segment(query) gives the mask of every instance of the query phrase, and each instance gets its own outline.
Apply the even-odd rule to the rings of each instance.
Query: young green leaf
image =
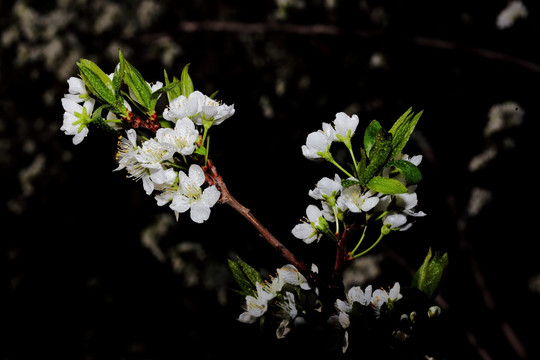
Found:
[[[383,128],[377,120],[372,120],[371,122],[366,129],[364,135],[363,144],[364,142],[364,148],[366,152],[366,154],[369,154],[372,147],[375,142],[375,140],[377,133]]]
[[[180,96],[181,92],[179,84],[179,80],[175,77],[173,77],[173,83],[176,83],[176,86],[175,86],[167,92],[167,95],[169,102],[174,99]],[[165,84],[166,88],[171,83],[168,77],[168,75],[165,69],[164,70],[164,76]]]
[[[124,54],[120,51],[119,55],[121,63],[123,63],[124,69],[124,81],[135,96],[135,100],[141,104],[145,109],[149,111],[153,110],[151,107],[151,90],[150,86],[144,79],[138,70],[127,61],[123,55]]]
[[[407,143],[413,131],[423,112],[421,111],[415,115],[410,108],[398,119],[389,132],[393,135],[392,148],[390,158],[393,158],[400,153]]]
[[[392,143],[392,135],[388,133],[382,127],[377,133],[372,147],[368,155],[369,163],[365,169],[364,173],[360,173],[361,181],[364,184],[368,183],[373,176],[375,176],[387,161],[390,153],[392,149],[391,145]]]
[[[188,71],[190,63],[184,66],[184,67],[181,74],[180,84],[180,88],[181,94],[187,97],[194,91],[194,88],[193,83],[190,77]]]
[[[392,166],[396,168],[404,177],[408,185],[413,185],[419,183],[422,179],[422,175],[418,167],[412,163],[408,161],[402,160],[394,160],[389,162],[386,166]]]
[[[158,99],[159,99],[160,95],[164,93],[167,93],[173,90],[177,87],[179,83],[177,79],[171,83],[167,84],[164,86],[158,89],[151,94],[150,101],[150,105],[149,110],[154,110]]]
[[[117,98],[118,101],[120,98],[123,103],[123,99],[121,95],[120,88],[123,82],[124,72],[125,74],[124,68],[124,64],[123,62],[119,62],[115,69],[112,82],[113,88],[114,93]]]
[[[241,290],[240,294],[244,295],[253,295],[255,292],[255,288],[247,277],[244,273],[239,263],[232,260],[228,259],[228,264],[231,271],[235,280],[238,284]]]
[[[92,117],[92,122],[90,122],[102,130],[104,130],[108,132],[112,132],[116,133],[116,130],[111,127],[105,120],[102,116],[101,114],[103,109],[110,108],[110,106],[108,105],[103,105],[94,110]]]
[[[249,280],[253,285],[254,286],[258,283],[262,282],[263,281],[259,273],[253,268],[238,257],[237,258],[237,262],[240,266],[242,270]]]
[[[114,106],[116,102],[116,98],[113,91],[113,84],[110,78],[94,63],[86,59],[81,59],[77,64],[80,70],[80,74],[88,89],[98,98],[104,102]]]
[[[425,257],[424,261],[413,278],[412,283],[412,287],[415,287],[422,291],[431,299],[435,297],[436,295],[448,264],[448,256],[447,252],[442,255],[436,251],[433,255],[430,247],[426,257]]]
[[[355,180],[344,179],[340,181],[343,188],[345,188],[356,185],[360,185],[361,183],[359,181]]]
[[[367,187],[371,190],[384,194],[397,194],[406,193],[408,190],[402,183],[397,180],[389,178],[379,176],[375,176],[367,183]]]

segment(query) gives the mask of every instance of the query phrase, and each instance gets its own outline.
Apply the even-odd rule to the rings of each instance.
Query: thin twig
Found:
[[[209,158],[206,168],[207,182],[212,185],[214,185],[220,190],[221,194],[220,202],[228,205],[250,222],[257,230],[262,237],[283,257],[290,263],[296,267],[311,283],[317,283],[317,275],[313,273],[307,263],[302,260],[295,255],[288,249],[265,227],[262,224],[251,212],[251,211],[236,200],[230,193],[223,179],[218,173],[216,168]]]
[[[192,21],[184,21],[179,24],[180,31],[189,33],[200,32],[226,32],[246,34],[287,33],[297,35],[324,35],[329,36],[348,35],[360,38],[366,38],[381,37],[386,33],[381,30],[343,29],[335,25],[323,24],[316,24],[302,25],[271,22],[247,23],[228,21],[204,21],[200,22]],[[434,38],[415,36],[403,40],[417,46],[468,53],[486,59],[499,61],[517,66],[536,73],[540,73],[540,64],[535,63],[515,56],[495,51],[488,49],[466,46],[456,42]]]

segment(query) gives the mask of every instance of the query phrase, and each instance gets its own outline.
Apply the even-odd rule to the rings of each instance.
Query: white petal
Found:
[[[196,202],[191,205],[190,216],[193,221],[197,223],[201,223],[205,221],[209,218],[211,211],[209,207],[205,205],[202,201],[197,201],[199,202]]]
[[[89,131],[90,130],[86,127],[81,130],[81,131],[76,133],[72,140],[73,144],[76,145],[80,144],[87,135]]]
[[[193,180],[198,186],[201,186],[205,181],[205,176],[204,172],[200,166],[196,164],[192,164],[189,169],[189,178]]]
[[[210,208],[214,206],[217,202],[220,199],[221,195],[219,191],[216,187],[216,186],[212,185],[203,191],[201,200],[202,200],[204,204]]]
[[[173,199],[171,204],[170,207],[171,209],[180,213],[186,212],[190,207],[191,206],[189,198],[183,195],[176,195]]]
[[[321,211],[317,206],[313,205],[309,205],[306,210],[307,217],[311,223],[316,223],[318,222],[320,217],[321,217]]]
[[[69,86],[69,90],[70,94],[74,94],[78,95],[82,94],[86,94],[86,90],[84,82],[82,79],[75,77],[70,77],[67,81]]]
[[[70,99],[66,98],[62,98],[61,100],[62,104],[63,107],[66,112],[73,114],[76,112],[78,113],[82,113],[83,111],[82,106],[74,101]]]
[[[384,224],[388,224],[391,225],[391,228],[397,228],[403,225],[407,222],[407,218],[404,215],[400,214],[391,214],[386,216],[384,220]]]
[[[367,212],[374,208],[378,203],[379,202],[379,198],[375,196],[372,197],[368,198],[363,202],[363,203],[361,207],[362,211]]]
[[[86,108],[88,114],[91,114],[93,112],[95,101],[94,99],[89,99],[84,102],[83,107]]]
[[[142,177],[143,185],[143,187],[147,195],[149,195],[153,192],[154,188],[154,183],[151,181],[150,176],[147,175]]]
[[[406,193],[404,194],[399,194],[395,195],[396,197],[396,205],[404,209],[408,210],[413,208],[418,204],[417,195],[416,193]]]
[[[314,236],[314,231],[313,227],[309,224],[305,223],[300,223],[295,226],[292,230],[292,234],[297,238],[305,241],[308,240],[312,240],[309,242],[313,242],[316,238],[316,236]]]

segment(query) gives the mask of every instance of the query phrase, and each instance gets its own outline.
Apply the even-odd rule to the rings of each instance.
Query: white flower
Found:
[[[334,124],[337,137],[340,141],[342,141],[347,138],[351,138],[354,134],[359,123],[359,120],[357,114],[350,117],[346,114],[342,112],[336,114],[336,118],[333,122]]]
[[[375,194],[368,190],[369,191],[362,192],[363,190],[361,186],[357,185],[346,187],[346,188],[342,190],[340,199],[339,204],[343,203],[351,212],[358,213],[362,212],[367,212],[373,209],[379,202],[379,198]]]
[[[164,169],[160,163],[161,159],[168,157],[168,152],[163,150],[154,139],[148,140],[143,144],[144,152],[137,145],[137,136],[134,128],[126,131],[128,137],[122,137],[118,144],[117,160],[119,165],[114,171],[126,169],[130,177],[136,181],[142,180],[144,189],[147,195],[150,195],[158,184],[158,187],[170,185],[175,181],[177,176],[175,171],[171,169]]]
[[[277,269],[277,273],[281,280],[284,284],[288,284],[296,286],[300,286],[301,289],[306,290],[310,290],[311,288],[307,280],[298,270],[295,266],[289,264]]]
[[[295,226],[292,230],[292,234],[297,238],[303,240],[306,244],[310,244],[316,240],[319,241],[323,234],[318,232],[323,230],[325,225],[328,223],[324,224],[325,220],[322,212],[317,206],[313,205],[309,205],[306,210],[306,214],[309,222],[303,222]]]
[[[156,132],[156,137],[161,144],[168,144],[172,146],[175,151],[183,155],[191,155],[196,147],[195,143],[199,134],[195,127],[194,123],[186,117],[177,121],[174,129],[168,128],[161,128]]]
[[[84,81],[80,78],[74,77],[70,77],[67,81],[69,86],[68,90],[69,94],[65,94],[64,97],[79,103],[83,102],[89,99],[89,95],[85,86]]]
[[[63,117],[63,124],[60,129],[65,132],[66,135],[73,135],[73,144],[77,145],[82,142],[89,132],[87,125],[92,121],[91,117],[95,102],[94,98],[86,100],[82,106],[69,98],[65,97],[61,99],[62,105],[65,111]]]
[[[175,122],[186,117],[190,118],[198,112],[198,103],[195,98],[191,99],[191,100],[183,95],[171,100],[168,107],[164,110],[163,114],[163,118],[167,120]]]
[[[162,162],[169,160],[172,158],[175,152],[173,147],[169,144],[160,143],[156,138],[152,138],[148,140],[143,142],[141,147],[139,151],[135,156],[136,158],[141,164],[145,168],[157,170],[162,168]]]
[[[349,342],[348,339],[348,331],[345,329],[348,329],[350,325],[350,320],[349,315],[344,312],[339,311],[337,315],[333,315],[328,319],[328,323],[337,329],[343,331],[343,336],[341,340],[341,349],[344,354],[347,351]]]
[[[501,29],[505,29],[511,27],[517,19],[521,18],[525,18],[528,16],[528,12],[524,4],[520,1],[511,1],[506,8],[501,11],[498,16],[496,22],[497,28]]]
[[[197,125],[203,125],[203,120],[211,122],[214,125],[218,125],[233,115],[235,111],[234,105],[229,106],[218,102],[205,95],[198,91],[195,91],[187,97],[182,95],[170,101],[169,107],[164,110],[163,117],[167,120],[175,122],[185,117],[189,118]]]
[[[208,187],[203,191],[201,188],[205,181],[205,174],[200,165],[192,164],[188,170],[189,176],[182,171],[179,172],[179,183],[178,190],[173,199],[170,208],[177,213],[183,213],[190,209],[190,217],[194,222],[201,223],[208,219],[211,211],[210,209],[219,199],[221,194],[214,185]]]
[[[280,339],[284,338],[291,330],[293,321],[296,322],[295,320],[299,320],[301,318],[297,318],[298,312],[295,301],[294,295],[290,292],[287,291],[285,294],[285,298],[277,304],[279,309],[276,313],[276,316],[283,319],[280,323],[276,331],[276,338]]]
[[[267,301],[265,300],[256,298],[252,296],[246,296],[246,311],[241,314],[238,319],[240,322],[247,323],[253,323],[259,318],[264,315],[268,308]]]
[[[302,152],[305,157],[312,160],[319,159],[322,157],[319,153],[326,153],[330,146],[332,142],[336,140],[336,135],[335,131],[330,124],[326,123],[322,123],[323,130],[319,130],[315,132],[308,134],[306,141],[306,145],[302,145]]]
[[[342,312],[349,313],[352,311],[353,305],[356,302],[364,306],[368,306],[371,302],[372,290],[372,286],[370,285],[366,287],[365,291],[362,291],[361,287],[357,286],[353,287],[348,291],[347,296],[346,302],[342,300],[338,299],[336,301],[335,308]]]
[[[402,294],[400,292],[400,285],[397,281],[388,293],[383,289],[376,289],[373,293],[371,300],[371,305],[374,309],[377,317],[380,315],[380,311],[381,307],[385,304],[392,303],[402,298]]]
[[[327,200],[330,198],[334,198],[342,189],[341,180],[338,174],[336,174],[334,180],[329,178],[325,177],[318,181],[315,189],[309,191],[309,196],[317,200]]]

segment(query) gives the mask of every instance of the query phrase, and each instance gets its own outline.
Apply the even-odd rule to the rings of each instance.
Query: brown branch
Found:
[[[382,37],[386,32],[379,30],[343,29],[335,25],[319,24],[302,25],[271,22],[247,23],[228,21],[204,21],[200,22],[190,21],[184,21],[179,24],[180,31],[188,33],[199,32],[226,32],[246,34],[263,34],[272,32],[293,34],[296,35],[318,35],[337,36],[346,34],[361,38],[365,38]],[[495,60],[514,65],[536,73],[540,73],[540,64],[535,63],[515,56],[487,49],[468,46],[463,46],[461,43],[434,38],[416,36],[403,40],[418,46],[468,53],[489,60]]]
[[[251,212],[250,210],[238,202],[230,193],[225,183],[210,160],[209,159],[205,171],[209,185],[214,185],[220,190],[221,194],[220,202],[228,205],[250,222],[264,239],[283,257],[290,263],[296,267],[307,279],[311,283],[313,284],[317,282],[317,275],[311,271],[310,266],[291,252],[274,236],[270,232]]]

